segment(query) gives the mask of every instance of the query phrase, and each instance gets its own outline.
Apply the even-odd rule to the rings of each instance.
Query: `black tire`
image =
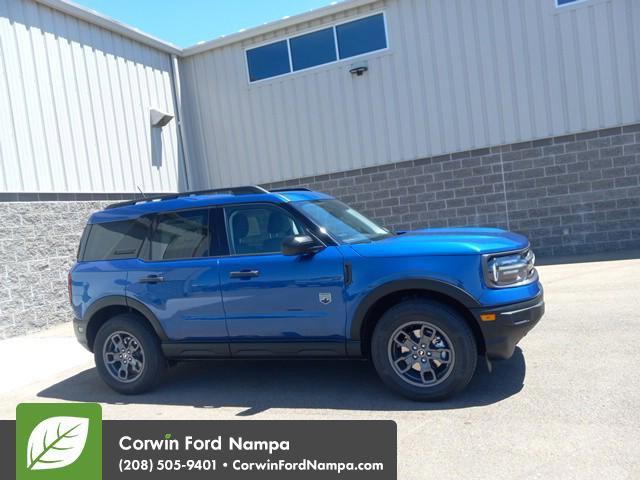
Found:
[[[94,343],[94,357],[98,372],[104,382],[110,387],[117,392],[128,395],[140,394],[148,391],[155,387],[161,380],[166,372],[167,364],[162,352],[159,341],[156,335],[138,315],[128,313],[115,316],[102,325],[97,334]],[[124,332],[139,342],[143,355],[142,367],[139,374],[132,374],[132,380],[127,382],[119,380],[112,375],[103,355],[105,344],[115,332]],[[121,363],[116,363],[114,368],[119,367]]]
[[[471,379],[475,371],[477,362],[477,347],[473,333],[463,317],[454,309],[444,304],[426,299],[410,299],[393,306],[382,315],[374,330],[371,343],[372,360],[381,379],[387,386],[404,396],[417,401],[435,401],[444,399],[464,389]],[[406,375],[397,372],[392,363],[392,353],[390,353],[394,334],[405,325],[414,323],[412,322],[427,322],[443,333],[447,337],[453,360],[450,366],[438,367],[436,363],[430,363],[443,370],[442,379],[436,381],[436,374],[431,374],[435,385],[419,386],[412,383],[405,378],[418,375],[420,379],[423,375],[412,370],[422,368],[420,364],[414,364]],[[399,363],[405,368],[414,360]]]

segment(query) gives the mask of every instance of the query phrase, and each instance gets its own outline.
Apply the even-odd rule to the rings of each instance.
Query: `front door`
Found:
[[[306,228],[286,210],[274,204],[252,204],[225,208],[225,219],[230,255],[220,259],[220,278],[230,340],[231,353],[235,356],[268,355],[345,355],[345,318],[343,257],[337,247],[330,246],[313,256],[286,256],[281,253],[282,240],[287,236],[306,232]]]

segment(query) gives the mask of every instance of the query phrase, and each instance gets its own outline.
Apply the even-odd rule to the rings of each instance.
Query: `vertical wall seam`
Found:
[[[448,78],[448,84],[453,87],[454,83],[454,78],[452,60],[451,44],[448,25],[448,16],[446,12],[447,7],[445,2],[442,7],[442,11],[444,30],[443,35],[444,47],[446,58],[445,65]],[[458,113],[458,102],[456,93],[452,91],[452,104],[451,113],[453,118],[455,151],[459,151],[461,148],[461,140],[460,125]]]
[[[567,84],[564,57],[564,43],[562,39],[562,34],[559,17],[557,14],[554,18],[556,39],[555,43],[557,46],[556,56],[558,61],[558,67],[560,74],[560,85],[562,101],[562,106],[564,125],[564,132],[570,131],[569,122],[568,102],[567,93]]]
[[[587,123],[585,103],[587,100],[585,97],[585,92],[583,74],[581,50],[582,50],[577,27],[577,15],[575,10],[572,10],[570,16],[574,47],[574,52],[576,64],[577,74],[579,106],[580,114],[582,121],[582,129],[587,129]]]
[[[74,170],[76,182],[76,185],[81,186],[78,159],[78,153],[75,140],[73,136],[73,126],[70,111],[71,113],[69,98],[69,94],[67,90],[67,82],[64,76],[63,59],[61,44],[64,42],[69,46],[69,54],[72,56],[71,46],[69,41],[56,34],[55,37],[58,56],[60,60],[60,72],[63,78],[62,84],[66,114],[66,120],[68,124],[70,138],[70,142],[73,155]],[[52,10],[52,21],[54,26],[57,23],[56,19],[65,19],[62,15]],[[57,31],[63,30],[62,26],[58,25]],[[66,28],[66,22],[62,22],[64,25]]]
[[[544,132],[544,134],[551,135],[553,134],[553,121],[550,104],[550,95],[549,66],[548,67],[549,57],[547,51],[547,47],[545,39],[540,42],[541,52],[540,64],[542,70],[544,99],[543,103],[545,110],[545,114],[547,122],[547,128]],[[542,2],[535,2],[536,8],[536,14],[538,29],[540,36],[544,36],[544,28],[541,9],[542,9]]]
[[[492,58],[494,80],[494,84],[497,86],[496,90],[497,106],[500,136],[499,143],[504,143],[506,140],[506,129],[504,117],[504,108],[502,98],[499,97],[503,91],[502,79],[499,73],[496,35],[495,18],[493,6],[493,1],[488,1],[488,13],[489,33],[491,48],[493,53]]]
[[[50,184],[54,190],[54,178],[50,150],[49,139],[46,133],[46,127],[44,119],[44,113],[41,89],[41,84],[42,82],[38,70],[38,66],[36,60],[34,30],[36,29],[31,24],[28,29],[29,42],[33,67],[34,79],[36,87],[36,96],[38,104],[40,121],[42,129],[43,142],[46,147],[46,151],[43,156],[46,158],[47,168],[49,174]],[[36,18],[36,23],[38,23],[38,4],[32,4]],[[44,34],[38,29],[41,33],[42,36]]]
[[[595,84],[596,88],[597,106],[599,119],[598,124],[599,127],[604,127],[604,112],[601,71],[598,47],[598,42],[596,36],[597,30],[595,20],[595,10],[593,4],[588,7],[589,20],[591,29],[591,34],[590,36],[593,62],[595,66],[593,71],[596,72]]]
[[[532,78],[531,58],[529,47],[527,22],[525,17],[525,5],[523,2],[520,7],[521,36],[523,44],[523,54],[525,70],[528,109],[530,125],[530,132],[537,133],[536,111],[537,107],[536,103],[534,100]]]
[[[5,47],[2,41],[2,37],[0,35],[0,62],[1,60],[4,74],[4,81],[6,88],[6,92],[8,105],[7,105],[10,118],[11,133],[13,138],[16,156],[16,161],[15,163],[18,169],[18,179],[20,183],[20,191],[24,188],[22,169],[22,160],[19,147],[15,125],[15,116],[11,92],[5,55]],[[4,162],[2,163],[4,183],[5,185],[5,190],[9,190]],[[13,28],[10,21],[8,27],[9,28]]]
[[[22,101],[24,106],[25,112],[29,112],[29,108],[26,96],[25,85],[25,80],[20,53],[19,42],[15,24],[12,29],[14,37],[18,70],[21,85]],[[40,191],[40,185],[38,172],[38,168],[35,157],[35,149],[33,141],[33,134],[28,113],[25,117],[26,124],[27,124],[29,143],[31,154],[31,160],[34,170],[34,177],[36,189]]]
[[[511,27],[509,6],[511,3],[507,0],[503,0],[503,19],[507,42],[507,46],[509,54],[508,64],[509,70],[509,83],[512,103],[514,111],[514,119],[516,135],[516,140],[522,140],[522,134],[520,114],[520,110],[518,100],[518,90],[515,75],[515,69],[514,60],[515,52],[513,46],[513,41]]]
[[[60,164],[62,171],[64,190],[68,192],[68,183],[65,156],[62,145],[62,139],[58,120],[60,116],[58,110],[58,103],[56,93],[53,86],[53,75],[51,67],[50,53],[46,36],[43,39],[44,49],[46,57],[46,66],[50,81],[49,80],[50,93],[52,101],[52,105],[54,116],[56,123],[55,127],[58,141],[58,148],[60,156]],[[44,6],[39,6],[51,15],[52,14],[52,10]],[[54,35],[54,40],[58,43],[56,38]]]
[[[614,93],[616,100],[615,104],[617,120],[620,124],[623,120],[622,106],[621,89],[621,81],[619,71],[616,43],[616,30],[614,24],[613,18],[612,3],[610,2],[605,3],[607,12],[607,19],[609,35],[610,47],[613,51],[611,58],[613,62],[613,71],[615,86],[616,87]]]
[[[638,73],[636,57],[636,49],[639,47],[635,40],[635,23],[633,20],[633,5],[631,0],[627,0],[626,5],[627,36],[628,45],[634,45],[637,47],[628,49],[631,72],[631,78],[638,81]],[[634,110],[634,120],[637,120],[640,116],[640,93],[638,92],[639,88],[637,84],[631,89],[633,98]]]
[[[469,128],[470,138],[470,145],[473,147],[479,146],[476,137],[472,103],[471,104],[470,81],[465,28],[464,27],[459,29],[461,61],[462,66],[465,101],[466,115]],[[458,19],[463,20],[463,15],[461,9],[461,4],[460,0],[455,0],[455,7]]]

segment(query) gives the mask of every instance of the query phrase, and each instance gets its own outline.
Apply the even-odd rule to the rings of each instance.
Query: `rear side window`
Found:
[[[120,259],[133,258],[137,257],[138,253],[143,242],[147,235],[147,222],[142,219],[120,221],[95,224],[91,225],[84,248],[84,254],[82,260],[87,261]]]
[[[150,249],[150,258],[155,261],[164,260],[195,258],[210,256],[209,225],[209,209],[167,213],[157,216],[154,231],[152,235]]]

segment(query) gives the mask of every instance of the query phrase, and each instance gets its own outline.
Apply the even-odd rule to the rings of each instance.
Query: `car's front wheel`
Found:
[[[146,326],[141,318],[134,314],[122,314],[109,319],[99,330],[94,341],[94,356],[97,369],[104,382],[117,392],[125,394],[137,394],[145,392],[155,387],[165,373],[166,367],[166,361],[162,353],[158,339],[152,331]]]
[[[413,299],[401,302],[386,311],[374,329],[371,346],[372,360],[379,375],[386,384],[399,393],[414,400],[425,401],[441,400],[463,389],[470,381],[475,371],[477,360],[477,348],[473,333],[464,319],[457,311],[446,305],[425,299]]]

